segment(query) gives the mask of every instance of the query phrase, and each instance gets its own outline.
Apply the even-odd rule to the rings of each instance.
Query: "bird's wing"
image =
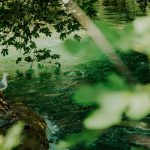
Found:
[[[4,88],[5,88],[5,86],[1,81],[0,83],[0,90]]]

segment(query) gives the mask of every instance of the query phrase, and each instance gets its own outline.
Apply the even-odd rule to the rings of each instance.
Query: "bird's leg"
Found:
[[[0,107],[1,105],[4,109],[5,107],[5,110],[7,110],[11,107],[10,106],[6,101],[5,103],[4,98],[1,90],[0,92]]]
[[[0,97],[3,97],[2,91],[0,91]]]

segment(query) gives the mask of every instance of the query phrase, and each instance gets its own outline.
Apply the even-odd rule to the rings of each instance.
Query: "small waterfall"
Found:
[[[46,132],[47,138],[49,142],[49,150],[57,150],[56,144],[58,140],[58,137],[56,135],[57,132],[59,132],[59,129],[57,125],[56,125],[51,121],[49,119],[47,115],[45,115],[41,117],[45,118],[44,119],[47,125]]]

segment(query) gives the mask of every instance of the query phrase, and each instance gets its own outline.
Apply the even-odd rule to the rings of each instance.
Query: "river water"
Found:
[[[82,120],[87,114],[91,108],[89,107],[82,107],[77,105],[70,101],[73,93],[80,85],[84,83],[84,80],[82,79],[82,75],[77,76],[67,76],[61,75],[55,76],[51,75],[53,76],[45,79],[37,78],[32,79],[34,80],[27,80],[23,78],[15,80],[11,80],[9,84],[8,90],[6,92],[6,97],[16,102],[20,102],[24,103],[43,117],[44,117],[48,127],[47,133],[50,141],[50,148],[51,150],[55,149],[55,144],[66,135],[71,133],[80,131],[82,127]],[[137,9],[132,7],[128,10],[126,10],[117,5],[116,0],[104,0],[99,2],[99,10],[98,17],[95,19],[103,20],[107,21],[112,26],[119,29],[123,27],[126,23],[131,21],[135,17],[142,13],[136,13]],[[61,56],[60,63],[62,63],[62,67],[67,68],[78,64],[85,61],[89,61],[87,60],[91,58],[86,58],[84,53],[80,53],[79,55],[75,56],[68,54],[64,49],[62,45],[62,41],[60,41],[56,32],[51,39],[44,37],[36,41],[39,47],[49,47],[55,49],[57,54],[58,52]],[[78,34],[85,36],[87,32],[82,31]],[[109,146],[108,150],[113,150],[110,148]]]

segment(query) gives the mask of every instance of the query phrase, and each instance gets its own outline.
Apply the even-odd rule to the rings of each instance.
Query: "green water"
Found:
[[[45,118],[49,128],[48,135],[50,141],[50,145],[54,148],[58,140],[64,138],[68,134],[79,132],[83,128],[82,121],[86,116],[89,111],[93,109],[93,106],[83,107],[79,106],[72,101],[72,96],[75,91],[78,87],[86,82],[86,80],[84,80],[82,75],[72,76],[63,75],[63,73],[59,75],[54,75],[53,71],[50,75],[49,73],[45,79],[40,78],[36,68],[37,64],[34,65],[35,69],[35,74],[32,80],[26,78],[25,76],[18,79],[14,78],[15,74],[17,68],[23,72],[30,66],[24,62],[18,65],[15,65],[15,56],[20,54],[12,51],[10,56],[3,58],[1,56],[0,62],[2,66],[0,69],[0,72],[9,72],[12,77],[11,77],[9,81],[9,85],[7,90],[4,94],[7,99],[12,102],[19,102],[23,103],[32,109]],[[45,47],[52,48],[54,52],[60,54],[62,58],[58,61],[62,64],[62,72],[68,71],[72,72],[74,71],[73,66],[88,61],[94,57],[88,58],[84,52],[74,56],[70,54],[64,50],[62,41],[60,41],[57,33],[54,33],[52,38],[47,38],[43,36],[36,41],[39,48]],[[128,17],[125,11],[118,10],[115,1],[108,1],[104,3],[99,3],[102,8],[99,12],[98,19],[107,21],[114,27],[119,29],[123,27],[127,22],[131,21]],[[126,149],[126,150],[130,149],[130,145],[128,144],[126,140],[120,141],[120,145],[118,146],[116,141],[121,137],[124,132],[120,131],[120,129],[115,129],[115,132],[119,133],[119,137],[113,138],[117,135],[113,132],[110,137],[104,136],[104,139],[101,144],[102,149],[114,150],[118,150],[118,147],[123,150]],[[85,31],[81,31],[79,34],[85,37],[87,33]],[[109,143],[111,143],[109,147],[105,146]],[[79,148],[79,149],[83,150],[83,148]],[[104,145],[102,144],[104,141]]]

